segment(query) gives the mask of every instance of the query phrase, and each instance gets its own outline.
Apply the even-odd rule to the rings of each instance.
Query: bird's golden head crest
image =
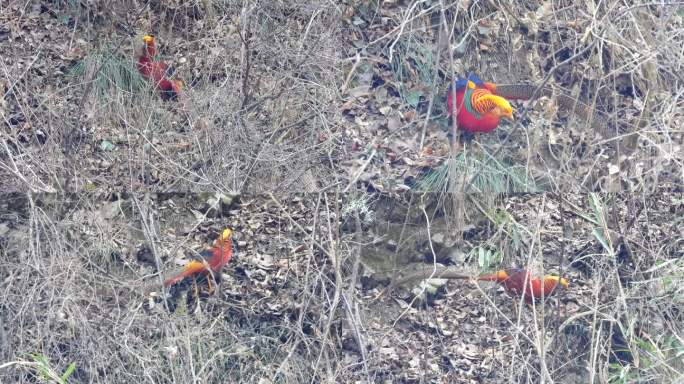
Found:
[[[512,121],[514,120],[513,115],[513,109],[509,101],[502,97],[497,96],[493,95],[491,99],[495,105],[494,112],[501,117],[506,118]]]
[[[562,286],[565,288],[568,288],[569,284],[568,280],[564,278],[557,276],[546,276],[545,279],[553,281]]]
[[[219,236],[219,241],[226,241],[230,239],[232,235],[232,229],[228,228],[226,228],[222,233],[220,237]]]

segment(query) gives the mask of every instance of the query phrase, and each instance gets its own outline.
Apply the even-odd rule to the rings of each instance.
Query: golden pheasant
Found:
[[[199,254],[199,258],[190,261],[183,266],[169,274],[169,277],[164,280],[164,286],[169,287],[181,281],[187,277],[199,274],[214,274],[214,278],[218,280],[220,276],[221,269],[229,262],[235,250],[234,244],[232,238],[232,229],[225,229],[217,240],[212,248],[203,251]]]
[[[481,80],[474,74],[470,74],[467,79],[460,78],[453,84],[455,91],[450,87],[447,96],[447,113],[451,115],[455,114],[458,129],[473,133],[485,133],[490,132],[498,126],[502,118],[513,121],[513,109],[507,99],[495,93],[496,87],[493,83],[486,83]],[[455,103],[453,99],[455,93]]]
[[[503,285],[507,292],[514,297],[523,297],[527,303],[540,302],[543,297],[549,297],[556,289],[559,286],[567,288],[569,284],[565,278],[553,275],[549,275],[545,276],[541,279],[532,279],[530,272],[525,269],[519,268],[510,268],[512,269],[500,270],[493,274],[481,275],[475,279],[479,281],[492,281]]]
[[[154,37],[150,35],[143,36],[144,45],[137,62],[137,67],[140,74],[146,79],[152,82],[155,88],[159,90],[162,100],[177,100],[181,92],[182,82],[178,80],[169,80],[168,75],[169,68],[166,63],[156,60],[156,50]]]
[[[530,100],[537,89],[537,85],[529,84],[497,84],[482,81],[475,74],[469,74],[467,79],[459,78],[454,82],[456,99],[455,106],[452,99],[453,94],[450,86],[447,96],[447,113],[452,116],[455,111],[458,128],[473,133],[483,133],[490,132],[496,128],[503,117],[512,120],[512,109],[509,100]],[[561,93],[556,94],[550,89],[544,87],[539,91],[539,95],[553,97],[560,109],[571,112],[585,122],[590,123],[590,127],[595,130],[607,136],[608,120],[606,114],[575,98]]]
[[[402,285],[412,281],[425,279],[429,277],[435,278],[450,279],[484,281],[492,281],[501,284],[506,290],[510,294],[514,297],[518,297],[523,296],[526,302],[531,303],[533,300],[537,302],[541,301],[542,297],[548,297],[553,294],[558,286],[568,288],[569,284],[568,280],[554,275],[549,275],[545,276],[541,279],[532,279],[530,272],[525,269],[519,268],[511,268],[498,271],[494,273],[473,277],[448,267],[438,266],[437,267],[411,273],[394,282],[393,286]]]

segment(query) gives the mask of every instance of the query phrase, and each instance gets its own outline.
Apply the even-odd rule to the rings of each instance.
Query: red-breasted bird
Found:
[[[492,274],[481,275],[473,277],[450,267],[436,266],[433,268],[427,268],[407,274],[404,277],[393,282],[392,287],[402,285],[417,280],[423,280],[429,278],[468,280],[473,281],[489,281],[496,282],[502,285],[508,293],[515,297],[523,296],[527,303],[531,303],[533,299],[537,302],[541,302],[542,296],[547,297],[554,293],[555,289],[559,286],[566,288],[569,286],[567,279],[552,275],[545,276],[541,279],[532,279],[530,272],[525,269],[519,268],[511,268],[498,271]]]
[[[527,303],[537,302],[541,302],[542,297],[549,297],[556,289],[559,286],[567,288],[569,284],[565,278],[553,275],[547,275],[542,278],[532,279],[530,272],[525,269],[519,268],[510,268],[512,269],[500,270],[493,274],[481,275],[475,279],[479,281],[492,281],[503,285],[507,292],[514,297],[518,297],[523,296]]]
[[[187,277],[202,274],[213,273],[215,279],[220,278],[221,269],[229,262],[235,250],[232,238],[232,229],[225,229],[217,240],[212,248],[203,251],[199,254],[199,258],[190,261],[183,266],[169,274],[170,277],[164,280],[164,286],[169,287],[181,281]]]
[[[473,133],[485,133],[490,132],[498,126],[502,118],[513,120],[513,110],[508,100],[501,96],[496,94],[496,85],[492,83],[486,83],[481,80],[474,74],[469,74],[468,79],[460,78],[451,86],[455,86],[455,104],[454,101],[454,92],[450,86],[447,96],[447,113],[450,115],[456,114],[456,120],[458,128],[465,131]]]
[[[482,81],[475,74],[469,74],[467,79],[459,78],[451,86],[455,86],[456,102],[454,106],[452,90],[450,85],[447,96],[447,114],[452,115],[456,111],[457,128],[473,133],[483,133],[490,132],[496,128],[502,118],[513,120],[512,109],[509,100],[530,100],[537,89],[537,85],[529,84],[497,84]],[[583,122],[589,122],[592,129],[607,134],[608,120],[606,114],[581,101],[574,97],[560,93],[556,94],[550,89],[545,87],[539,90],[539,95],[549,96],[553,98],[560,109],[571,112]]]
[[[177,100],[181,92],[182,82],[178,80],[170,80],[168,72],[170,69],[167,64],[156,59],[156,50],[154,37],[150,35],[143,36],[144,45],[137,62],[137,67],[140,74],[146,79],[152,82],[157,90],[158,89],[163,100]]]

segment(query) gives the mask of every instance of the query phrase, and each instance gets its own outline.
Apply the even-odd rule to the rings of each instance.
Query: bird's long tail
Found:
[[[476,279],[476,280],[481,281],[493,281],[497,282],[501,279],[496,275],[494,274],[491,274],[487,275],[478,276]]]
[[[164,286],[169,287],[181,281],[185,278],[192,275],[206,270],[206,268],[204,264],[198,261],[193,260],[187,264],[179,271],[174,272],[169,276],[173,276],[164,281]]]
[[[406,284],[413,281],[423,280],[428,278],[451,279],[457,279],[466,280],[474,278],[468,275],[464,275],[459,271],[453,270],[447,267],[438,266],[434,268],[429,268],[408,274],[394,282],[391,286],[398,286]]]
[[[495,94],[509,100],[529,100],[532,96],[536,87],[532,85],[526,84],[506,84],[504,85],[495,85],[487,87],[489,89]]]
[[[475,280],[482,281],[502,282],[504,281],[510,278],[510,277],[506,271],[500,270],[502,271],[498,271],[493,274],[481,275],[475,278],[477,279]]]

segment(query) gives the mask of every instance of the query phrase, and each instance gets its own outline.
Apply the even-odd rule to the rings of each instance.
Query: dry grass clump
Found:
[[[157,190],[262,192],[272,190],[297,192],[329,185],[335,178],[326,176],[334,171],[339,131],[335,103],[340,70],[334,66],[339,56],[334,44],[339,38],[339,11],[329,3],[292,2],[283,4],[253,2],[238,6],[212,5],[213,23],[194,13],[181,12],[184,7],[119,4],[124,10],[108,10],[110,4],[91,4],[94,8],[58,8],[47,14],[36,8],[31,13],[48,19],[51,30],[36,33],[43,41],[18,34],[12,42],[0,42],[3,52],[17,60],[7,71],[6,94],[7,130],[3,130],[5,150],[1,159],[8,189],[43,191],[63,190],[80,192],[112,188],[140,188]],[[176,76],[185,82],[183,98],[179,103],[163,102],[140,78],[134,66],[145,32],[157,35],[160,59],[176,67]],[[126,32],[99,33],[112,28],[119,11],[138,18]],[[9,19],[22,10],[11,6],[2,10],[4,17]],[[90,14],[108,15],[112,17],[89,19]],[[305,186],[295,180],[307,179]],[[82,30],[84,23],[93,29]]]

